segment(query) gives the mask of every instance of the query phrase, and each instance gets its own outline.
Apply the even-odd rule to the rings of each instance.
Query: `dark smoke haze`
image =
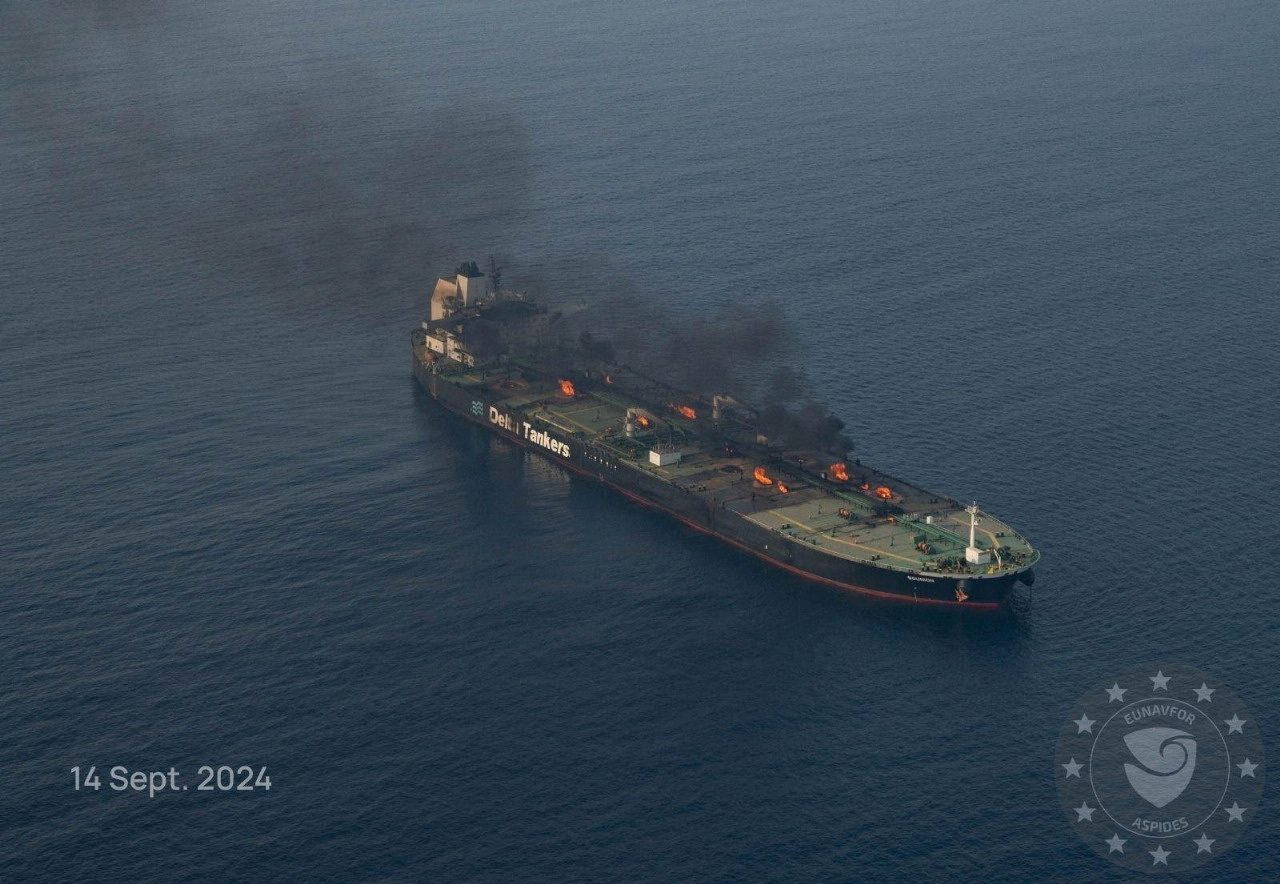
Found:
[[[570,336],[590,335],[591,349],[657,378],[704,395],[727,393],[758,409],[760,430],[774,441],[793,447],[821,449],[843,455],[853,447],[842,422],[814,399],[810,386],[798,366],[802,358],[780,302],[770,301],[724,305],[709,313],[690,314],[674,311],[657,298],[644,294],[630,281],[580,264],[533,278],[532,293],[553,303],[571,304],[576,297],[589,306],[566,317]]]
[[[233,22],[220,20],[217,7],[131,0],[76,3],[0,3],[0,97],[6,156],[18,156],[58,238],[100,241],[116,235],[123,248],[111,260],[201,262],[233,283],[228,288],[315,316],[336,318],[421,310],[433,278],[461,261],[509,252],[508,241],[530,215],[532,153],[530,129],[504,105],[474,99],[444,102],[406,93],[359,66],[324,59],[282,69],[272,60],[236,55],[241,35]],[[701,314],[668,308],[671,299],[643,294],[634,282],[609,272],[607,261],[501,257],[510,285],[564,304],[577,299],[590,307],[569,319],[574,332],[587,328],[609,343],[620,360],[695,392],[730,392],[760,408],[763,426],[771,436],[791,444],[838,449],[848,447],[839,423],[810,398],[780,304],[741,304]],[[199,55],[242,59],[223,70],[192,70],[184,47],[213,40],[226,43]],[[146,256],[128,253],[146,242]]]
[[[192,41],[225,40],[227,57],[235,57],[237,35],[209,11],[173,3],[105,2],[75,4],[0,4],[0,44],[6,61],[0,70],[0,99],[9,149],[22,145],[26,169],[62,235],[107,235],[126,228],[157,252],[202,261],[237,277],[237,288],[302,308],[349,312],[371,304],[420,303],[431,272],[463,251],[489,249],[529,214],[530,133],[507,108],[479,101],[443,103],[417,100],[361,68],[330,61],[291,65],[287,76],[269,66],[202,73],[188,69],[182,47]]]

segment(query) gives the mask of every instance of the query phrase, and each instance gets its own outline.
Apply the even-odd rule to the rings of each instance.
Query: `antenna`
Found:
[[[501,268],[497,263],[496,258],[492,255],[488,255],[488,269],[493,293],[495,297],[500,293],[501,278],[502,272]]]

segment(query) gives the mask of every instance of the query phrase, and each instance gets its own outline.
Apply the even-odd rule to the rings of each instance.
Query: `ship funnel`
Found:
[[[478,268],[477,264],[473,261],[462,264],[458,269],[455,278],[455,283],[459,297],[463,306],[470,306],[487,297],[489,293],[489,279]]]

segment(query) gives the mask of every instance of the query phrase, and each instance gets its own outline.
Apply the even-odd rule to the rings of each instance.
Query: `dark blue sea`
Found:
[[[1129,880],[1078,839],[1055,794],[1054,744],[1078,697],[1144,660],[1197,666],[1244,697],[1262,737],[1280,752],[1280,587],[1275,522],[1280,479],[1276,400],[1280,376],[1280,16],[1272,0],[1019,0],[582,2],[0,2],[0,881],[972,881]],[[785,304],[796,365],[845,422],[864,460],[1000,514],[1043,549],[1036,585],[1010,617],[927,612],[865,600],[795,579],[461,425],[414,388],[407,342],[436,274],[494,253],[510,286],[592,297],[635,292],[690,317],[770,299]],[[200,764],[267,767],[269,792],[122,794],[105,785],[109,767],[194,772]],[[1272,778],[1244,836],[1195,879],[1246,882],[1280,879],[1280,803]],[[101,791],[74,790],[72,767],[100,771]]]

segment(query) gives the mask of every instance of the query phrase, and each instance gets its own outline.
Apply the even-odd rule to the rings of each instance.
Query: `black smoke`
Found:
[[[610,270],[606,261],[580,261],[562,264],[544,263],[533,269],[508,269],[514,286],[563,310],[566,338],[577,343],[577,352],[592,361],[621,363],[703,397],[725,392],[756,409],[759,429],[771,442],[788,447],[823,450],[841,457],[853,448],[843,422],[819,402],[799,367],[805,356],[781,304],[770,300],[726,304],[705,312],[670,308],[673,298],[646,294],[634,280]]]
[[[760,411],[758,425],[761,432],[771,440],[784,446],[820,450],[842,457],[848,454],[854,446],[852,440],[845,432],[845,423],[820,403],[811,399],[804,399],[798,402],[771,402]]]
[[[50,216],[52,237],[114,237],[149,260],[196,261],[239,280],[235,290],[324,314],[421,303],[433,270],[456,263],[457,256],[498,248],[530,211],[531,150],[529,130],[508,108],[477,97],[446,102],[432,97],[430,85],[408,92],[354,64],[326,57],[285,66],[267,57],[209,72],[210,59],[236,56],[240,35],[233,17],[218,15],[218,6],[121,0],[71,3],[0,3],[0,117],[5,118],[2,147],[19,154],[26,186]],[[120,251],[121,264],[144,258]]]
[[[143,261],[198,262],[238,283],[224,288],[322,317],[421,314],[431,278],[465,260],[498,252],[510,286],[546,296],[564,308],[566,333],[595,361],[621,361],[692,392],[732,394],[759,407],[772,436],[798,446],[839,447],[843,438],[838,422],[816,403],[794,366],[802,359],[779,304],[766,301],[721,307],[705,313],[669,309],[672,299],[651,295],[601,262],[518,261],[503,256],[510,234],[531,215],[532,148],[529,128],[506,107],[476,97],[446,103],[397,87],[356,64],[324,57],[283,69],[271,59],[253,59],[253,66],[210,72],[196,62],[229,55],[244,35],[212,4],[161,3],[156,0],[87,0],[77,3],[0,3],[0,111],[6,123],[0,146],[19,155],[27,186],[50,214],[50,235],[101,249],[104,239],[120,245],[107,251],[122,265]],[[501,348],[494,330],[481,324],[471,331],[475,346],[496,354]]]
[[[480,361],[485,361],[502,355],[507,352],[500,325],[483,317],[479,317],[468,322],[463,331],[463,339],[468,350]]]

